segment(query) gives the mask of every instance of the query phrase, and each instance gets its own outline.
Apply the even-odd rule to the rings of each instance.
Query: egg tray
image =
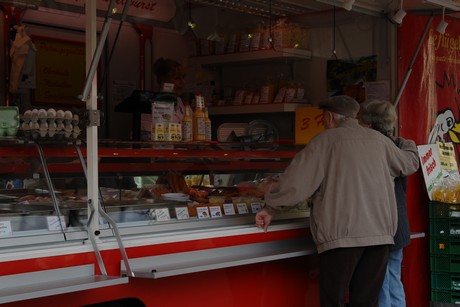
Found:
[[[18,107],[12,107],[0,106],[0,137],[3,138],[7,137],[8,138],[13,138],[17,136],[19,125],[19,111]]]
[[[32,130],[24,130],[20,129],[17,134],[17,138],[23,138],[29,140],[39,140],[44,141],[48,140],[53,141],[66,141],[71,140],[78,139],[82,132],[73,132],[59,131],[51,132],[51,134],[49,130],[40,130],[36,129]]]

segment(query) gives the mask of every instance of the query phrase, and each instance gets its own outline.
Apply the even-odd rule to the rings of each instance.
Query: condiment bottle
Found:
[[[196,107],[193,116],[193,140],[196,141],[205,141],[206,139],[205,113],[203,110],[204,108],[204,100],[203,96],[197,94],[196,99]]]
[[[208,108],[205,108],[205,112],[204,110],[205,116],[205,140],[207,141],[211,141],[212,137],[211,122],[210,118],[209,117]]]
[[[185,114],[182,120],[182,140],[186,142],[189,142],[193,140],[193,124],[192,111],[191,106],[187,104],[185,107]]]

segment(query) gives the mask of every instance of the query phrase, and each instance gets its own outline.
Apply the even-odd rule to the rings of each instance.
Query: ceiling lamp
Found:
[[[442,19],[438,25],[436,30],[441,34],[444,34],[446,29],[448,25],[448,24],[445,20],[445,7],[443,7],[442,12]]]
[[[356,0],[344,0],[344,2],[342,6],[345,10],[350,11],[352,10],[353,5],[355,1]]]
[[[401,5],[399,10],[393,15],[392,20],[396,23],[400,25],[401,24],[402,24],[403,19],[407,13],[406,12],[403,8],[403,0],[401,0]]]

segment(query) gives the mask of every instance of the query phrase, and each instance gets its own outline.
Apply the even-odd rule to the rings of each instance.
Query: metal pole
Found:
[[[422,45],[430,27],[433,19],[433,15],[431,15],[426,25],[423,33],[419,40],[418,46],[417,47],[412,58],[405,75],[400,88],[394,102],[394,106],[397,107],[398,104],[402,94],[405,88],[412,71],[413,65],[416,59]]]
[[[83,92],[80,98],[82,101],[86,101],[89,99],[90,91],[93,86],[93,82],[104,46],[110,27],[111,22],[113,13],[115,9],[115,0],[111,0],[110,5],[108,9],[106,18],[97,47],[91,60],[91,64],[88,69],[87,76]],[[94,8],[96,10],[95,3],[97,1],[87,1],[86,9],[88,14],[88,7],[89,3],[93,2]]]

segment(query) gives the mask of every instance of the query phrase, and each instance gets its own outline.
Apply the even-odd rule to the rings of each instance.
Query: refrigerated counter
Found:
[[[22,186],[0,191],[7,200],[0,204],[6,211],[0,213],[0,224],[4,230],[0,235],[1,279],[14,285],[16,296],[8,287],[0,290],[0,301],[17,306],[25,306],[31,302],[59,306],[54,296],[69,297],[78,305],[136,297],[148,305],[153,301],[143,287],[150,287],[155,294],[155,302],[180,303],[184,297],[167,295],[165,290],[174,280],[176,291],[198,291],[203,286],[226,288],[230,283],[259,280],[252,270],[292,266],[293,262],[286,259],[299,259],[316,253],[308,229],[309,213],[308,202],[277,215],[267,234],[254,226],[254,215],[263,205],[263,200],[252,195],[257,190],[250,184],[266,176],[282,172],[296,152],[296,148],[276,145],[246,144],[242,148],[235,144],[201,143],[197,144],[99,141],[100,213],[87,199],[84,173],[86,153],[85,145],[79,141],[59,143],[9,139],[0,142],[0,156],[5,157],[1,174],[5,183],[22,182]],[[178,176],[207,176],[208,180],[231,178],[233,186],[192,186],[194,193],[186,200],[157,197],[154,190],[158,185],[166,191],[176,193],[185,191],[171,191],[168,180]],[[43,277],[42,284],[71,284],[76,281],[69,274],[84,280],[80,286],[63,286],[61,291],[38,289],[25,291],[38,274]],[[228,193],[223,204],[196,201],[203,197],[202,193]],[[314,301],[317,275],[302,275],[295,278],[312,278],[308,283]],[[142,185],[135,181],[138,176],[163,182]],[[264,290],[249,301],[261,301],[269,293]],[[217,274],[230,274],[224,278],[208,280],[207,275]],[[91,228],[90,219],[98,218],[98,229]],[[185,282],[192,277],[202,282],[198,284]],[[210,300],[221,301],[222,296],[210,295]],[[89,274],[70,274],[72,270],[93,273]],[[233,295],[234,299],[248,301],[244,296]],[[300,286],[290,286],[289,293]],[[316,272],[317,266],[307,268]],[[295,270],[290,273],[296,275],[301,273]],[[241,178],[244,185],[236,183]],[[294,294],[290,300],[298,300]],[[286,299],[279,296],[275,301]],[[150,194],[145,194],[146,185]],[[96,296],[87,294],[97,292]]]

